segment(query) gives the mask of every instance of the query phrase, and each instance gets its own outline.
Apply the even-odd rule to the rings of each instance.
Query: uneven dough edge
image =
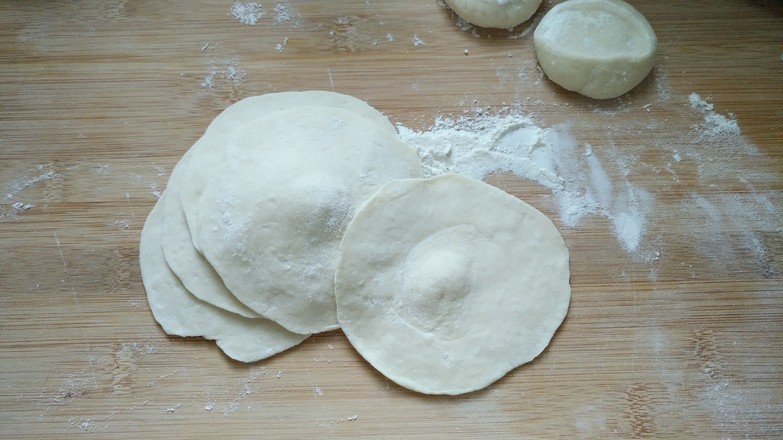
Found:
[[[260,316],[242,303],[227,289],[214,269],[194,247],[191,238],[182,209],[179,195],[183,177],[192,153],[192,149],[186,152],[174,168],[170,175],[166,190],[166,200],[163,206],[163,232],[161,240],[165,258],[168,265],[187,290],[197,298],[229,312],[235,313],[250,318],[259,318]]]
[[[386,126],[377,124],[378,111],[357,112],[355,107],[310,106],[300,105],[255,120],[236,131],[224,154],[224,159],[216,163],[214,176],[205,186],[196,206],[197,230],[202,253],[237,298],[260,315],[270,318],[292,331],[313,333],[338,329],[334,304],[333,269],[322,282],[317,273],[334,266],[332,260],[314,259],[318,272],[309,274],[309,280],[295,288],[289,286],[298,282],[280,278],[282,273],[274,272],[256,276],[258,267],[278,267],[285,260],[269,250],[274,245],[289,252],[289,273],[293,278],[303,266],[295,264],[302,255],[291,251],[296,240],[287,242],[286,247],[277,242],[248,242],[248,237],[255,241],[263,231],[246,226],[262,224],[292,226],[271,215],[287,214],[282,205],[263,209],[258,194],[277,203],[296,199],[289,186],[306,176],[327,176],[325,181],[342,180],[340,195],[360,198],[352,201],[346,224],[353,215],[354,208],[366,199],[376,186],[386,182],[390,172],[396,177],[421,176],[421,163],[414,149],[402,141],[395,131],[391,134]],[[289,168],[275,167],[264,172],[260,170],[270,166],[271,158],[287,167],[296,165],[291,180],[281,187],[279,181],[268,187],[261,185],[273,175]],[[290,154],[306,150],[326,155],[338,152],[336,164],[330,164],[331,156],[302,162],[281,156],[284,151]],[[323,144],[325,137],[342,136],[342,141],[327,149]],[[334,174],[332,167],[339,163],[341,171],[348,165],[349,172]],[[252,155],[240,160],[233,156],[239,152]],[[278,136],[283,136],[287,142],[285,146],[279,145]],[[341,236],[334,241],[335,254],[339,246]],[[326,279],[330,285],[326,291],[320,288]],[[312,125],[323,118],[324,128]],[[329,249],[323,240],[317,250]],[[247,188],[254,188],[255,194],[245,194]],[[286,298],[291,301],[282,303],[274,298]],[[309,300],[306,309],[299,302]],[[362,164],[371,168],[358,169]],[[285,230],[275,228],[280,235]],[[255,268],[265,257],[265,263]],[[278,192],[267,192],[278,187]],[[369,183],[380,178],[379,183]],[[229,165],[236,168],[229,172]]]
[[[446,175],[428,179],[409,179],[392,182],[386,185],[359,209],[345,236],[341,247],[343,251],[336,275],[336,291],[338,318],[348,339],[358,352],[374,367],[388,378],[405,388],[428,394],[461,394],[478,390],[488,386],[518,367],[538,357],[546,348],[565,318],[570,301],[568,249],[551,221],[541,213],[513,196],[493,187],[493,196],[519,206],[524,205],[531,210],[525,215],[533,215],[545,224],[555,242],[556,265],[553,269],[560,272],[556,288],[563,289],[547,314],[543,331],[533,327],[532,339],[528,347],[506,361],[498,361],[496,365],[482,363],[488,359],[480,341],[466,349],[467,369],[478,373],[454,380],[447,376],[463,374],[463,365],[438,367],[440,361],[433,354],[426,340],[418,341],[408,332],[396,332],[386,328],[376,334],[366,329],[367,321],[375,319],[372,314],[393,314],[384,300],[371,300],[373,313],[356,312],[356,308],[362,309],[360,296],[371,297],[376,295],[373,290],[389,285],[389,281],[382,275],[376,275],[384,270],[376,267],[369,269],[356,263],[364,261],[382,265],[385,252],[381,250],[369,255],[362,253],[353,247],[367,245],[367,233],[356,230],[363,227],[365,213],[378,207],[382,209],[397,199],[406,197],[422,181],[436,182],[440,179],[450,179],[471,180],[463,177]],[[395,233],[387,229],[380,229],[387,231],[386,238],[390,243],[396,242],[404,232]],[[421,218],[401,212],[397,215],[417,223]],[[416,374],[401,374],[399,367],[417,368]],[[422,358],[430,358],[422,365],[431,365],[426,370],[419,365]],[[413,357],[405,356],[406,351],[417,352]],[[409,367],[412,363],[419,367]],[[490,316],[488,322],[494,321]]]
[[[197,218],[195,206],[212,174],[212,167],[222,159],[226,141],[238,129],[262,117],[277,111],[284,110],[304,105],[314,105],[350,109],[371,119],[380,127],[396,135],[396,130],[387,117],[366,102],[350,95],[320,90],[306,90],[269,93],[245,98],[229,106],[216,116],[204,133],[191,148],[194,152],[189,166],[185,171],[183,179],[187,184],[183,186],[180,198],[182,206],[195,248],[200,251],[197,234]]]
[[[153,317],[167,334],[186,337],[199,336],[216,341],[218,346],[228,357],[243,362],[254,362],[271,356],[299,344],[310,336],[290,332],[273,322],[265,319],[251,319],[227,312],[195,298],[183,286],[166,264],[161,245],[163,205],[166,196],[165,191],[149,214],[142,230],[139,247],[139,261],[143,283]]]

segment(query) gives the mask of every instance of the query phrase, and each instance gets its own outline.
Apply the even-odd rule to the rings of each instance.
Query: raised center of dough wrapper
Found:
[[[477,239],[475,227],[465,224],[441,230],[426,238],[413,249],[405,262],[402,280],[401,298],[397,298],[394,305],[399,315],[410,325],[425,333],[436,333],[439,339],[447,340],[457,338],[465,327],[459,325],[464,315],[465,304],[472,290],[475,274],[473,261]]]
[[[226,147],[222,173],[209,181],[199,201],[198,223],[201,250],[235,296],[255,312],[297,333],[312,333],[336,328],[334,292],[334,275],[340,241],[357,205],[374,193],[379,185],[391,179],[420,176],[420,162],[413,149],[373,120],[344,108],[303,107],[280,111],[245,126]]]

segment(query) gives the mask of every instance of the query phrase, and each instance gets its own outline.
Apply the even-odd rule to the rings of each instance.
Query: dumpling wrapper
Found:
[[[183,174],[180,196],[182,206],[195,248],[200,250],[197,231],[197,204],[209,180],[215,173],[223,159],[226,145],[238,130],[255,120],[268,116],[274,112],[305,106],[339,108],[353,112],[370,120],[375,125],[396,136],[396,130],[387,117],[365,102],[353,96],[327,91],[310,90],[270,93],[246,98],[231,105],[215,118],[203,135],[191,148],[193,152],[191,160]]]
[[[414,149],[402,141],[384,125],[347,109],[303,106],[275,113],[272,117],[259,119],[241,129],[226,148],[223,160],[217,161],[215,173],[205,188],[197,205],[197,234],[202,253],[221,277],[230,291],[243,303],[258,313],[297,333],[313,333],[337,328],[334,294],[334,275],[342,236],[357,207],[367,199],[383,184],[393,179],[421,177],[421,163]]]
[[[194,247],[180,200],[180,189],[183,184],[183,177],[189,163],[193,150],[187,151],[172,171],[166,190],[166,200],[163,204],[163,231],[161,242],[167,264],[188,291],[199,299],[227,311],[251,318],[261,317],[239,301],[226,287],[222,280],[209,263]]]
[[[434,178],[398,180],[385,185],[357,211],[343,238],[335,283],[338,320],[349,341],[364,358],[385,376],[404,387],[427,394],[461,394],[484,388],[518,366],[530,361],[543,351],[566,315],[570,299],[568,250],[556,228],[546,216],[527,204],[501,190],[476,180],[456,175],[442,175]]]
[[[163,230],[163,206],[167,194],[164,193],[148,216],[141,234],[140,245],[140,265],[143,282],[150,307],[154,317],[167,334],[182,336],[199,336],[216,341],[219,348],[228,356],[241,362],[252,362],[266,358],[299,344],[309,336],[290,332],[272,321],[261,318],[253,319],[244,317],[228,312],[197,299],[188,292],[169,268],[166,263],[161,245]]]

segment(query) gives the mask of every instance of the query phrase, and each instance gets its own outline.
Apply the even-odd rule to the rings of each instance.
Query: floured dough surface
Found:
[[[630,5],[620,0],[568,0],[553,7],[542,19],[534,33],[534,43],[538,60],[543,70],[552,81],[565,88],[592,98],[603,99],[618,97],[636,87],[650,72],[654,64],[657,47],[657,41],[654,31],[644,16]]]
[[[194,247],[192,241],[180,200],[180,189],[183,184],[184,172],[187,168],[193,150],[189,150],[175,167],[172,172],[166,190],[166,200],[163,204],[163,233],[161,237],[161,241],[166,261],[169,267],[177,276],[187,290],[199,299],[230,312],[257,319],[259,315],[240,302],[225,286],[222,280],[212,267]]]
[[[344,109],[362,115],[383,129],[396,136],[396,129],[384,115],[365,102],[352,96],[332,92],[312,90],[272,93],[246,98],[228,107],[215,118],[204,134],[192,147],[192,158],[182,178],[184,183],[181,187],[180,197],[183,210],[195,247],[200,250],[197,231],[197,203],[207,183],[218,167],[224,156],[225,146],[238,130],[255,120],[263,118],[275,112],[302,106],[313,106]]]
[[[434,178],[398,180],[385,185],[359,209],[343,237],[335,284],[338,321],[351,343],[364,358],[390,379],[409,389],[429,394],[460,394],[483,388],[518,366],[533,359],[542,352],[565,317],[570,299],[568,250],[553,223],[540,212],[509,194],[482,182],[455,175],[443,175]]]
[[[520,24],[529,19],[536,12],[543,0],[445,0],[447,4],[459,17],[472,24],[483,27],[492,28],[511,28]]]
[[[377,118],[346,108],[301,106],[272,113],[239,129],[225,148],[223,158],[213,165],[213,172],[197,203],[196,235],[202,252],[235,296],[254,311],[297,333],[311,333],[337,328],[334,296],[334,276],[340,240],[357,207],[385,183],[394,179],[421,176],[421,163],[414,150],[388,129],[388,121],[379,123]]]
[[[231,358],[244,362],[251,362],[266,358],[301,343],[308,335],[293,333],[273,322],[262,318],[254,319],[243,317],[213,306],[194,297],[187,291],[166,263],[161,244],[163,233],[163,206],[166,202],[165,192],[149,215],[142,231],[140,243],[140,265],[143,281],[152,313],[167,334],[183,336],[199,336],[216,341],[218,346]]]

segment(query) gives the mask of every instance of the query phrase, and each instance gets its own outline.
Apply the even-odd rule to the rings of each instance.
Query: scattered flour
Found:
[[[244,24],[253,26],[257,24],[258,20],[264,16],[265,12],[263,6],[254,2],[242,3],[238,1],[230,8],[230,13],[239,21]]]
[[[703,99],[698,93],[692,93],[688,96],[691,107],[701,113],[704,119],[704,123],[695,127],[702,135],[708,138],[713,138],[718,136],[741,135],[741,130],[733,114],[729,113],[728,117],[716,112],[712,103]]]
[[[653,216],[670,216],[684,232],[699,238],[692,241],[694,248],[708,259],[729,255],[751,255],[763,270],[771,264],[766,245],[771,236],[783,231],[780,209],[772,202],[780,197],[779,191],[758,191],[779,177],[763,169],[754,169],[753,164],[767,160],[743,134],[733,114],[724,115],[716,111],[713,104],[694,92],[687,100],[683,118],[696,120],[691,130],[683,133],[656,131],[652,143],[667,158],[660,167],[644,163],[642,157],[652,151],[645,145],[624,145],[620,148],[609,138],[606,145],[581,144],[574,138],[570,125],[541,126],[530,116],[515,108],[505,108],[496,113],[482,108],[465,117],[437,117],[432,127],[418,131],[398,124],[399,135],[415,148],[423,161],[426,175],[456,173],[482,180],[492,172],[508,172],[539,183],[550,191],[557,205],[561,222],[565,227],[574,228],[586,217],[597,216],[609,220],[614,235],[625,250],[652,263],[659,261],[667,232],[654,227]],[[743,193],[692,192],[679,202],[667,202],[669,208],[659,209],[659,200],[672,186],[664,181],[647,188],[634,182],[636,175],[658,169],[671,175],[670,182],[679,182],[679,174],[696,167],[700,187],[716,188],[732,183],[747,188]],[[645,113],[651,104],[634,108]],[[725,230],[734,231],[728,238],[724,237]],[[620,128],[618,133],[634,128]]]
[[[281,23],[290,22],[294,20],[295,14],[293,13],[290,1],[286,0],[282,0],[277,2],[274,8],[274,18],[277,23]],[[298,23],[293,23],[296,25]]]
[[[427,45],[426,44],[418,35],[414,35],[412,39],[412,42],[415,47],[419,47]]]
[[[25,190],[39,183],[56,179],[62,178],[62,175],[54,171],[51,164],[39,164],[28,172],[33,176],[16,179],[4,184],[0,194],[5,193],[5,200],[8,200],[7,205],[0,203],[0,222],[7,221],[19,221],[18,214],[31,209],[35,207],[35,203],[22,201],[17,196]],[[16,201],[10,202],[15,199]]]
[[[278,53],[282,53],[284,50],[289,40],[289,38],[287,37],[285,37],[282,42],[276,43],[275,48],[275,49]]]
[[[93,171],[98,175],[105,176],[107,176],[111,174],[111,164],[109,163],[102,163],[93,167]]]
[[[96,430],[97,428],[95,423],[92,419],[86,418],[79,419],[75,418],[70,418],[69,422],[72,428],[75,428],[85,432],[91,432]]]
[[[54,172],[50,164],[38,164],[33,171],[36,175],[32,177],[20,179],[9,183],[5,189],[5,197],[8,201],[12,199],[23,190],[40,182],[51,180],[61,177],[61,175]]]
[[[33,205],[28,203],[24,203],[20,201],[19,201],[12,204],[12,208],[17,212],[22,211],[26,211],[35,206]]]
[[[155,183],[151,183],[149,186],[150,190],[150,193],[157,199],[159,199],[162,195],[162,191],[157,187],[159,186]]]
[[[228,59],[230,60],[218,61],[210,61],[208,72],[201,84],[201,86],[210,90],[214,90],[216,86],[216,82],[219,80],[227,81],[236,86],[240,85],[244,80],[246,73],[239,68],[239,63],[238,59]]]
[[[398,125],[398,130],[402,139],[415,147],[424,164],[425,174],[430,176],[446,173],[457,173],[481,180],[493,172],[508,172],[534,181],[549,189],[556,197],[562,222],[568,227],[576,227],[582,219],[589,215],[603,216],[612,222],[615,234],[625,249],[632,253],[638,248],[654,205],[654,197],[647,191],[629,182],[622,174],[613,182],[590,144],[580,148],[567,126],[542,128],[529,116],[509,110],[501,114],[481,113],[476,117],[438,118],[433,127],[425,131],[417,131]]]

